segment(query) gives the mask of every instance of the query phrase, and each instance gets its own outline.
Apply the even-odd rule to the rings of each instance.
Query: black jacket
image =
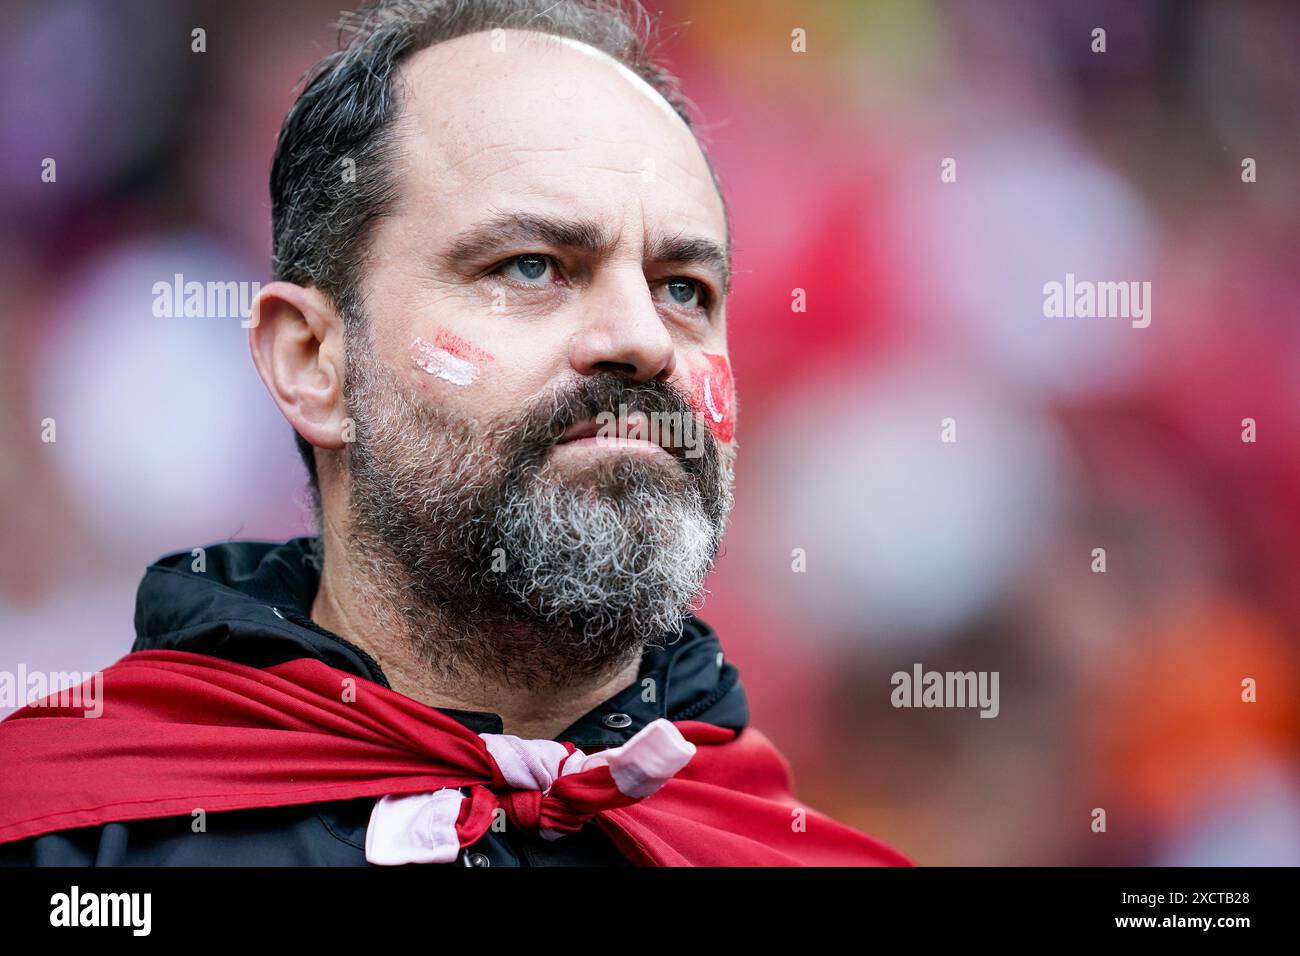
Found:
[[[168,649],[207,654],[256,667],[265,667],[309,656],[388,687],[377,662],[361,648],[311,622],[309,615],[319,584],[319,575],[308,559],[307,537],[280,543],[239,541],[208,546],[204,572],[193,572],[190,550],[167,555],[148,568],[138,592],[133,650]],[[203,833],[192,833],[190,816],[134,821],[64,831],[0,845],[0,864],[56,866],[258,865],[365,866],[364,841],[374,797],[296,806],[210,813]],[[736,668],[724,659],[718,639],[709,627],[692,617],[677,641],[644,651],[639,679],[556,736],[586,750],[622,744],[654,718],[699,720],[739,731],[748,722],[748,708]],[[582,830],[553,841],[514,831],[488,832],[479,842],[463,850],[454,866],[628,865],[604,835],[590,822]],[[441,709],[476,733],[503,733],[501,717],[493,713]],[[654,678],[658,700],[642,701],[642,679]],[[75,774],[75,766],[50,771]]]

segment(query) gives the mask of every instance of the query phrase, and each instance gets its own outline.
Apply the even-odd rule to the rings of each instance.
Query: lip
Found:
[[[601,429],[595,419],[589,419],[577,423],[569,428],[561,435],[556,444],[564,444],[583,439],[596,437]]]
[[[601,434],[606,429],[593,419],[589,419],[577,423],[566,430],[556,442],[556,448],[560,446],[608,449],[620,449],[634,452],[653,453],[660,453],[675,457],[673,450],[659,442],[655,442],[644,439],[621,436],[610,436]]]

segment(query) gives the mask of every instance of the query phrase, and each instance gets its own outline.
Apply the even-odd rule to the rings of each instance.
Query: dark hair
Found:
[[[606,53],[645,79],[690,127],[694,127],[675,78],[650,58],[651,18],[636,0],[379,0],[341,18],[340,49],[317,64],[305,77],[305,86],[286,117],[278,139],[270,179],[273,244],[273,278],[321,289],[339,310],[348,332],[361,320],[360,276],[367,258],[369,231],[391,208],[396,190],[388,169],[396,147],[390,134],[398,99],[392,82],[398,67],[417,51],[460,36],[495,29],[524,29],[578,40]],[[313,446],[297,434],[298,448],[308,472],[315,515],[320,519],[320,493]]]

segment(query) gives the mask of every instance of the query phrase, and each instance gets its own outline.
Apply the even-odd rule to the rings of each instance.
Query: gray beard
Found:
[[[540,401],[512,422],[493,429],[475,428],[413,403],[372,364],[364,348],[350,350],[345,392],[357,432],[349,450],[351,555],[374,597],[404,629],[417,655],[444,680],[486,680],[530,690],[578,686],[616,673],[651,643],[676,639],[689,613],[699,607],[704,579],[717,555],[732,501],[732,461],[706,427],[699,458],[611,455],[579,471],[548,467],[547,453],[568,426],[623,404],[635,411],[691,413],[684,396],[662,382],[631,384],[609,372],[587,377],[574,390]]]

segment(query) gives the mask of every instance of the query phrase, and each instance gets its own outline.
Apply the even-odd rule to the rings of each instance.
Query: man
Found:
[[[60,864],[857,865],[907,863],[894,851],[795,800],[784,760],[748,721],[744,693],[713,632],[690,614],[719,546],[732,501],[735,407],[724,324],[731,246],[722,196],[670,78],[649,60],[636,25],[616,6],[570,0],[383,2],[352,19],[352,41],[321,65],[284,122],[271,176],[275,280],[260,292],[249,344],[259,375],[297,435],[311,478],[320,535],[276,545],[232,543],[166,557],[149,569],[140,591],[134,652],[104,673],[104,720],[86,720],[68,707],[28,708],[0,726],[0,749],[15,772],[0,798],[0,850],[9,861]],[[30,773],[60,756],[81,768],[77,784],[34,783]]]

